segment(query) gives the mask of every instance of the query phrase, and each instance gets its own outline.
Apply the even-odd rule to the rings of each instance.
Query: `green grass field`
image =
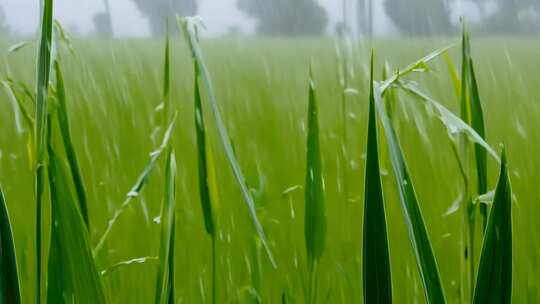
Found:
[[[208,119],[208,141],[215,157],[219,199],[214,206],[217,229],[217,285],[218,303],[252,303],[254,290],[264,303],[280,303],[283,293],[288,294],[292,303],[303,303],[306,260],[304,233],[304,197],[302,189],[283,194],[289,188],[305,184],[309,62],[312,62],[320,109],[319,117],[327,218],[326,248],[320,265],[317,292],[319,303],[360,303],[362,299],[362,231],[369,75],[369,48],[374,48],[376,59],[376,79],[381,79],[382,64],[386,61],[396,70],[436,49],[455,42],[450,54],[456,63],[460,62],[459,38],[442,40],[388,40],[358,46],[354,53],[354,77],[350,86],[358,90],[360,94],[348,96],[345,146],[347,165],[340,160],[343,120],[340,113],[341,93],[335,48],[333,40],[212,40],[202,42],[222,112],[237,157],[250,187],[278,266],[273,269],[256,237],[245,206],[221,148],[213,121]],[[153,131],[159,122],[155,109],[161,101],[163,57],[163,41],[85,41],[74,41],[75,56],[64,53],[62,57],[72,135],[88,194],[91,242],[96,245],[112,215],[122,202],[159,143]],[[486,122],[487,140],[499,152],[502,143],[507,149],[514,196],[513,213],[513,303],[540,303],[537,285],[540,280],[540,236],[538,232],[540,165],[540,138],[536,133],[540,128],[540,41],[532,39],[476,39],[471,40]],[[458,168],[444,126],[415,101],[403,95],[397,106],[397,128],[438,263],[448,303],[459,303],[461,214],[444,215],[459,195],[461,187]],[[211,240],[205,232],[198,191],[197,154],[193,113],[193,73],[191,60],[184,41],[174,39],[172,54],[172,100],[178,116],[173,139],[178,165],[175,253],[176,283],[176,303],[211,303]],[[35,219],[32,169],[27,156],[27,136],[16,132],[13,109],[3,91],[0,95],[0,178],[12,220],[24,303],[33,303],[35,288]],[[153,221],[159,214],[162,200],[163,168],[153,171],[148,185],[114,226],[104,251],[96,257],[97,268],[101,271],[119,262],[136,258],[158,256],[160,226]],[[382,176],[386,205],[394,299],[399,303],[424,302],[424,293],[407,233],[388,158],[381,158]],[[154,298],[157,262],[151,259],[144,263],[120,267],[102,277],[105,290],[112,303],[151,303]],[[35,83],[35,45],[28,46],[16,53],[7,54],[8,42],[1,46],[0,75],[11,74],[14,79]],[[427,87],[430,94],[458,114],[459,104],[443,61],[438,59],[430,74],[411,77]],[[494,189],[497,180],[498,166],[489,159],[489,189]]]

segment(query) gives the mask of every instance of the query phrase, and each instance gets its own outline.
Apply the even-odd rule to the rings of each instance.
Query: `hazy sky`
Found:
[[[200,0],[200,8],[199,13],[203,18],[208,28],[208,34],[215,35],[226,32],[229,27],[233,25],[237,26],[245,32],[249,33],[253,31],[254,21],[248,18],[236,9],[236,0]],[[103,10],[103,0],[55,0],[55,17],[60,20],[68,30],[85,33],[94,31],[93,17],[95,13]],[[144,36],[149,34],[149,29],[147,21],[138,11],[131,0],[109,0],[113,16],[113,27],[116,35],[131,36]],[[12,28],[24,34],[34,33],[38,22],[39,6],[39,0],[0,0],[0,6],[4,9],[7,21]],[[341,19],[341,0],[319,0],[329,13],[330,23],[329,28],[333,28],[333,25]],[[392,27],[384,14],[381,0],[376,0],[375,12],[377,16],[376,31],[380,33],[387,33],[392,32]]]

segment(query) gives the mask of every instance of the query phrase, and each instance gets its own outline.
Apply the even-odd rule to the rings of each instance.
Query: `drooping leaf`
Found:
[[[0,303],[6,303],[21,304],[21,297],[19,280],[16,257],[15,247],[11,224],[5,199],[2,189],[0,188]]]
[[[311,270],[315,262],[321,258],[324,251],[326,234],[326,221],[324,197],[324,187],[322,171],[322,165],[320,148],[318,108],[315,84],[312,78],[310,78],[309,89],[308,124],[306,167],[305,198],[305,228],[304,228],[306,247],[308,259],[308,264]]]
[[[81,211],[86,227],[90,230],[88,210],[86,192],[79,164],[73,143],[71,137],[70,125],[68,117],[67,105],[65,92],[63,75],[59,61],[55,61],[54,65],[56,77],[56,94],[58,103],[57,114],[58,121],[60,132],[62,136],[64,147],[76,192]]]
[[[478,304],[489,303],[496,304],[500,303],[505,304],[511,303],[512,289],[512,209],[512,193],[511,186],[508,174],[507,162],[505,153],[503,150],[499,181],[494,195],[493,204],[484,238],[484,242],[479,265],[473,303]]]
[[[236,158],[229,136],[219,109],[219,105],[213,87],[209,72],[204,59],[203,53],[199,45],[197,34],[200,23],[198,19],[190,18],[178,18],[179,28],[183,31],[193,59],[195,64],[198,65],[201,79],[209,99],[211,110],[218,133],[219,138],[230,166],[233,172],[236,181],[240,189],[249,212],[250,218],[260,239],[261,239],[267,255],[275,269],[277,266],[262,226],[258,218],[255,204],[251,195],[244,176]]]
[[[174,293],[174,244],[175,226],[176,194],[176,159],[174,153],[170,150],[166,161],[165,182],[164,197],[161,212],[161,231],[160,244],[158,272],[156,284],[156,291],[155,304],[163,304],[174,303],[174,295],[172,299],[171,297]]]
[[[104,245],[114,225],[120,216],[123,214],[134,198],[138,197],[140,193],[146,184],[150,176],[150,174],[158,164],[161,155],[166,151],[170,144],[171,139],[176,123],[176,114],[163,136],[161,145],[157,150],[150,153],[150,159],[139,176],[136,182],[128,193],[126,199],[116,211],[108,222],[107,227],[102,235],[93,251],[94,255],[100,252]]]
[[[376,104],[380,118],[384,127],[386,140],[389,148],[389,153],[394,175],[398,189],[403,212],[408,230],[409,236],[414,252],[424,288],[425,298],[428,303],[445,303],[445,299],[440,276],[437,264],[429,237],[410,175],[396,134],[387,114],[381,98],[382,87],[377,84],[374,88],[374,95]]]
[[[439,119],[446,127],[450,136],[455,136],[459,134],[464,134],[472,142],[479,146],[484,152],[488,152],[493,158],[495,160],[500,163],[500,160],[494,149],[483,139],[484,138],[465,122],[441,104],[423,92],[413,83],[400,81],[398,87],[409,93],[422,101],[427,103],[435,109]]]
[[[51,240],[49,257],[47,303],[107,303],[103,290],[102,283],[93,258],[89,241],[89,236],[76,197],[73,192],[68,170],[65,163],[58,157],[51,147],[49,147],[49,179],[51,198]]]
[[[383,193],[380,175],[377,135],[377,128],[376,113],[373,86],[373,59],[372,57],[371,66],[370,96],[369,99],[369,114],[366,163],[363,234],[363,287],[364,303],[392,303],[392,291],[390,265],[387,231],[386,224]]]

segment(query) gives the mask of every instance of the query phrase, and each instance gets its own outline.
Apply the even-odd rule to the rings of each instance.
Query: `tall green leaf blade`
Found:
[[[42,5],[41,29],[38,58],[36,93],[35,132],[34,133],[35,172],[36,216],[36,302],[39,304],[41,301],[42,293],[45,283],[42,272],[42,202],[44,198],[46,170],[45,168],[46,154],[46,138],[47,126],[48,104],[48,94],[51,63],[53,16],[53,0],[43,0]]]
[[[205,226],[207,233],[214,237],[215,231],[213,214],[212,209],[212,205],[208,181],[208,166],[206,144],[206,129],[204,120],[204,116],[199,83],[199,70],[197,65],[195,65],[195,111],[196,133],[198,156],[199,189],[199,193],[204,217]]]
[[[50,253],[49,257],[47,303],[106,303],[101,280],[94,261],[91,251],[88,232],[70,183],[69,172],[62,160],[58,158],[53,149],[49,147],[49,181],[51,193],[51,207],[52,221]]]
[[[470,82],[471,94],[471,126],[485,141],[485,126],[482,107],[478,88],[474,66],[471,58],[469,62],[470,76],[471,84]],[[486,152],[478,143],[475,143],[475,151],[477,175],[477,195],[481,195],[488,192],[487,157]],[[485,222],[487,219],[487,208],[483,203],[480,207],[481,213]],[[486,225],[484,221],[484,229]]]
[[[485,126],[483,113],[477,81],[470,48],[470,39],[468,33],[464,25],[463,32],[462,45],[462,71],[461,112],[462,117],[485,141]],[[487,192],[488,188],[487,183],[487,160],[486,151],[476,143],[475,146],[475,152],[477,172],[477,194],[481,195]]]
[[[445,303],[445,299],[441,281],[437,264],[418,202],[412,181],[409,174],[403,154],[394,129],[387,114],[381,99],[381,87],[377,84],[374,89],[374,95],[376,104],[380,118],[384,127],[386,140],[389,148],[390,158],[399,192],[400,199],[406,222],[410,239],[414,252],[424,288],[425,295],[427,303]]]
[[[461,92],[460,114],[462,119],[470,125],[471,121],[469,87],[469,72],[470,50],[470,44],[469,37],[468,33],[465,28],[465,25],[463,25],[462,42],[462,59],[461,82]]]
[[[171,84],[171,80],[170,63],[171,59],[170,50],[170,40],[169,25],[169,21],[167,17],[166,26],[166,32],[164,62],[164,74],[163,101],[164,107],[163,112],[163,125],[166,126],[170,120],[171,110],[170,111],[171,105],[170,90]]]
[[[484,238],[484,243],[479,265],[473,303],[477,304],[490,303],[494,304],[503,303],[511,303],[512,287],[512,221],[511,217],[512,191],[508,173],[506,154],[503,152],[499,179],[494,198],[492,208]]]
[[[160,243],[159,264],[156,285],[156,291],[155,304],[163,304],[174,303],[174,299],[170,297],[174,294],[174,242],[176,199],[176,159],[173,152],[169,150],[166,163],[165,182],[164,197],[161,212],[161,232]]]
[[[262,226],[258,218],[256,209],[244,176],[236,158],[228,133],[222,118],[214,91],[213,86],[208,69],[206,66],[203,54],[198,42],[197,33],[198,29],[196,21],[191,18],[179,19],[178,22],[180,27],[183,31],[194,61],[199,68],[200,73],[200,77],[203,82],[204,86],[209,98],[211,110],[218,131],[218,135],[237,183],[240,189],[249,212],[250,217],[253,224],[258,235],[261,240],[267,255],[275,269],[277,266]]]
[[[10,303],[17,304],[21,303],[21,298],[19,280],[17,268],[16,255],[14,242],[11,224],[4,195],[0,186],[0,303]]]
[[[73,143],[71,137],[70,125],[68,115],[66,99],[63,75],[59,61],[55,61],[54,65],[56,77],[56,92],[58,104],[57,115],[59,126],[63,141],[64,147],[76,192],[80,209],[86,226],[90,231],[86,191],[83,180],[79,164]]]
[[[388,240],[386,224],[383,193],[380,175],[377,135],[377,126],[375,104],[373,88],[373,79],[370,82],[369,113],[366,165],[363,233],[363,285],[364,303],[392,303],[392,289]],[[373,78],[373,59],[371,65],[371,77]]]
[[[322,170],[322,165],[320,148],[318,108],[315,85],[312,79],[310,79],[309,90],[308,121],[307,150],[306,163],[305,202],[305,237],[308,262],[311,268],[316,261],[321,258],[324,251],[326,234],[326,220],[324,198],[324,188]]]
[[[41,20],[41,33],[39,47],[37,77],[36,100],[36,147],[39,166],[44,157],[46,152],[45,143],[45,138],[48,107],[48,92],[50,75],[51,61],[52,39],[53,17],[53,0],[44,0],[43,10]]]

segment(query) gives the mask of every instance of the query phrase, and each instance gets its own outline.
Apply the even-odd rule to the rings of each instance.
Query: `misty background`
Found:
[[[389,36],[400,35],[415,36],[446,35],[458,32],[460,16],[464,16],[474,31],[486,34],[501,35],[513,35],[517,34],[540,35],[540,0],[334,0],[69,0],[55,0],[55,16],[73,35],[93,35],[123,37],[145,37],[162,34],[164,20],[167,15],[200,15],[209,29],[205,34],[210,36],[233,35],[251,35],[256,34],[272,36],[330,35],[347,32],[357,35],[372,36]],[[0,35],[12,34],[17,35],[33,35],[36,31],[39,19],[39,0],[0,0]]]

